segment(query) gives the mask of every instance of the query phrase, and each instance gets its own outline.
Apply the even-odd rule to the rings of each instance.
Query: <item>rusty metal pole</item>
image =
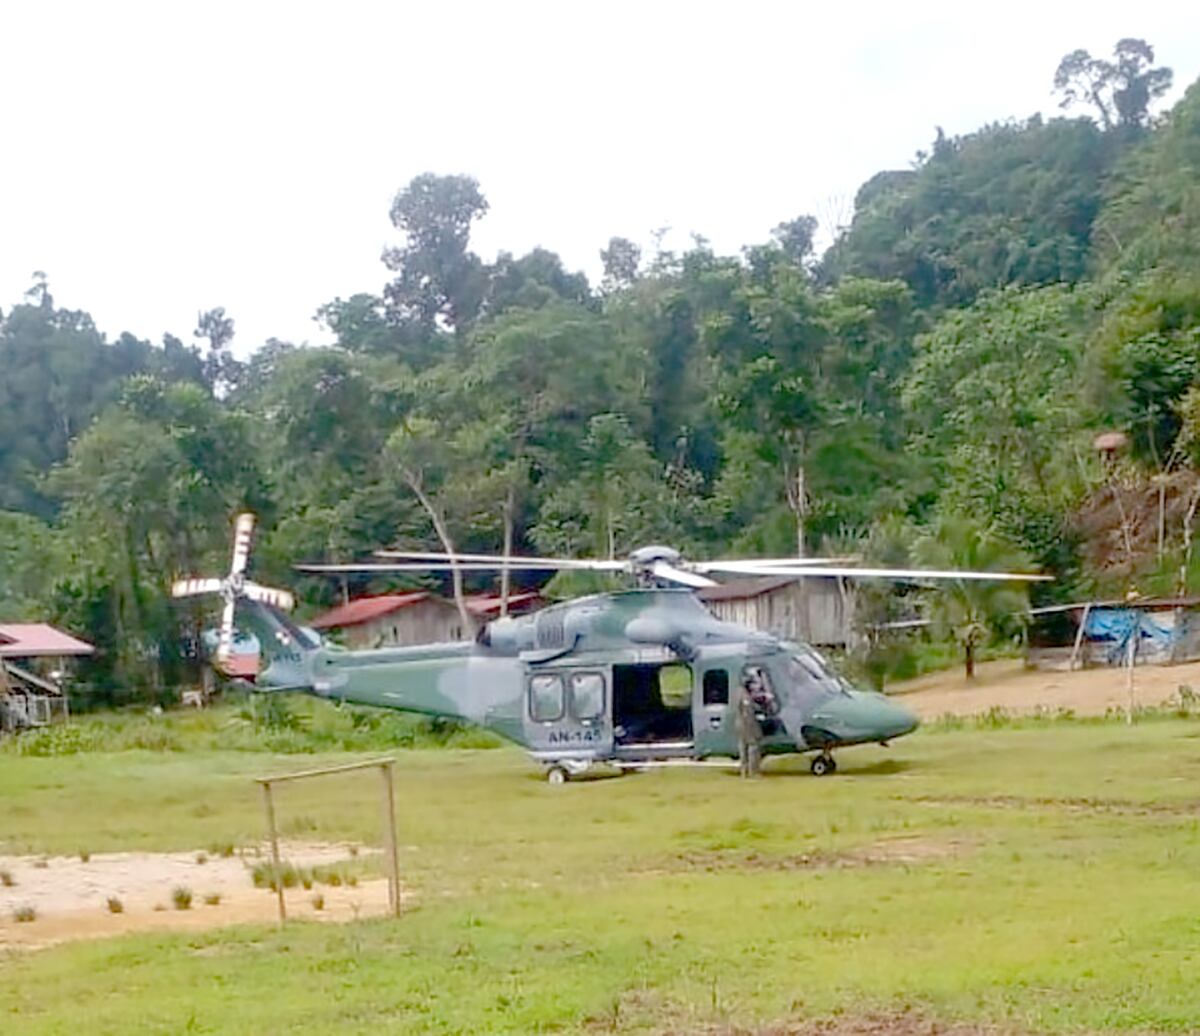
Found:
[[[394,796],[393,761],[389,759],[381,764],[380,768],[384,783],[385,829],[387,844],[389,875],[389,906],[393,916],[400,917],[401,905],[396,824]]]
[[[286,910],[277,832],[270,780],[262,780],[261,784],[263,791],[268,830],[271,846],[274,882],[277,893],[279,919],[281,924],[286,921]]]

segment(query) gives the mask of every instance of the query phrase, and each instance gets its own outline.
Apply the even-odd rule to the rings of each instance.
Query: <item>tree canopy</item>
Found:
[[[1054,81],[1066,105],[1085,105],[1097,118],[1023,118],[936,140],[908,169],[881,171],[859,189],[852,221],[819,256],[816,219],[784,212],[768,239],[723,256],[698,237],[687,251],[647,253],[625,236],[596,242],[603,278],[595,285],[546,247],[484,259],[472,248],[472,230],[489,209],[484,187],[468,175],[421,174],[399,190],[389,211],[396,238],[383,254],[386,283],[331,300],[317,314],[334,338],[328,347],[235,341],[235,319],[219,306],[199,313],[194,331],[153,344],[125,334],[109,341],[87,314],[59,306],[43,273],[0,322],[0,619],[53,618],[101,645],[90,685],[110,701],[154,695],[192,662],[199,615],[166,600],[170,579],[223,564],[230,517],[242,506],[258,512],[262,539],[254,561],[271,581],[291,580],[308,610],[328,605],[341,588],[290,574],[294,560],[349,560],[383,546],[621,554],[649,540],[665,540],[695,553],[881,551],[889,544],[939,563],[1015,564],[1027,558],[1059,577],[1038,598],[1177,583],[1181,557],[1190,564],[1190,531],[1170,519],[1154,552],[1123,551],[1120,571],[1096,561],[1106,500],[1136,512],[1167,478],[1183,501],[1200,474],[1196,437],[1200,368],[1200,83],[1160,117],[1152,109],[1171,79],[1142,40],[1120,40],[1110,61],[1076,51],[1064,57]],[[974,590],[930,601],[930,616],[973,657],[1019,601]],[[1130,447],[1116,460],[1092,449],[1097,431],[1123,430]],[[352,592],[415,584],[413,579],[361,575],[347,581]]]

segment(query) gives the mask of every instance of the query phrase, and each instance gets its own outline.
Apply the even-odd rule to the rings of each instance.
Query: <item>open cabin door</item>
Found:
[[[528,666],[526,670],[523,710],[523,721],[526,743],[530,752],[539,758],[592,760],[608,758],[613,752],[612,679],[610,665],[564,667]]]

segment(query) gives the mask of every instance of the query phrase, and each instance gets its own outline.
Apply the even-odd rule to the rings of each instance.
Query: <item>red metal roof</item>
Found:
[[[363,624],[432,597],[430,591],[414,591],[408,593],[371,596],[358,598],[322,614],[307,624],[315,629],[341,628]]]
[[[92,654],[96,650],[93,646],[70,636],[46,624],[0,624],[0,657],[18,658],[79,656]]]
[[[358,598],[322,614],[307,624],[315,629],[345,628],[366,623],[430,598],[453,608],[453,602],[440,597],[429,591],[415,591],[410,593],[377,595]],[[480,618],[491,618],[500,612],[500,594],[482,593],[466,596],[466,605],[469,612]],[[521,609],[539,602],[541,597],[535,590],[509,594],[509,609]]]
[[[467,608],[473,614],[480,617],[490,617],[499,614],[501,607],[501,595],[497,593],[483,593],[470,595],[466,599]],[[536,591],[524,591],[509,594],[508,603],[510,611],[514,609],[518,610],[540,601],[540,594]]]

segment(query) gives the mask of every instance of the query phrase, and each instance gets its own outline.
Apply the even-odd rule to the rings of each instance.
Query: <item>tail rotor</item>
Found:
[[[256,517],[251,513],[245,512],[238,515],[235,521],[233,550],[229,574],[224,579],[206,578],[185,578],[174,582],[171,591],[172,597],[179,598],[218,593],[225,601],[218,637],[217,662],[224,666],[231,659],[234,639],[236,606],[239,598],[245,598],[290,611],[295,603],[293,595],[285,590],[262,586],[246,579],[245,574],[247,570]]]

